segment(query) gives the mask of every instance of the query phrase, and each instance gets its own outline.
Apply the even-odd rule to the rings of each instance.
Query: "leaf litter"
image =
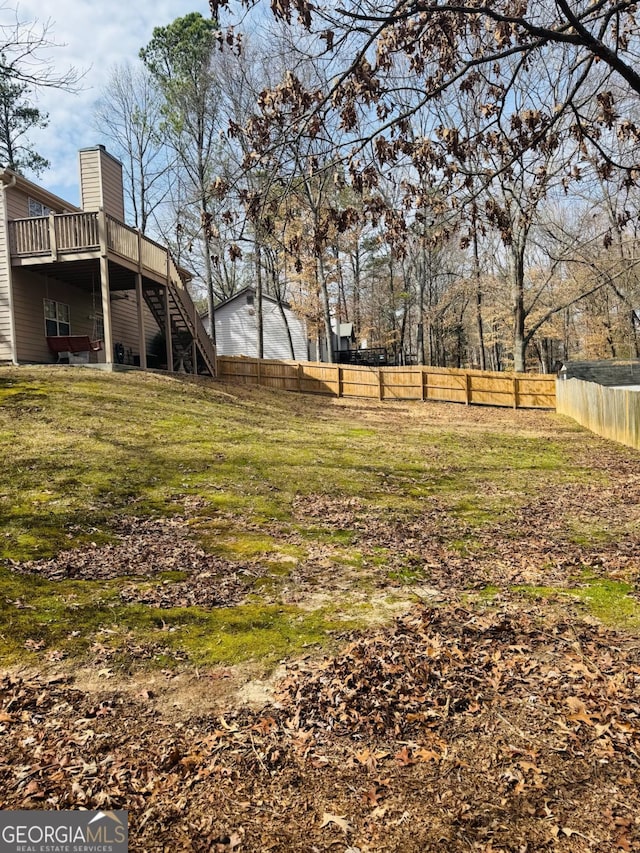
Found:
[[[567,585],[584,566],[604,577],[622,576],[636,586],[640,575],[640,474],[637,460],[590,440],[582,468],[611,474],[608,482],[555,484],[478,526],[454,514],[437,494],[424,500],[422,512],[409,514],[376,509],[366,499],[310,494],[293,502],[296,518],[350,533],[366,564],[375,549],[386,548],[385,566],[375,583],[389,588],[388,568],[416,565],[439,595],[437,608],[420,604],[388,626],[352,634],[338,654],[289,662],[273,702],[256,709],[230,704],[214,712],[193,711],[179,719],[165,713],[151,691],[125,692],[105,659],[95,658],[101,689],[79,690],[72,678],[13,672],[0,680],[0,802],[3,808],[127,808],[130,816],[130,849],[138,851],[337,851],[352,853],[441,851],[606,853],[640,850],[640,644],[636,637],[603,626],[553,602],[509,597],[508,586],[517,583]],[[261,570],[256,561],[232,562],[208,555],[188,535],[189,517],[173,519],[123,519],[112,545],[86,548],[11,568],[55,579],[129,577],[120,594],[127,600],[166,606],[229,604],[242,599]],[[291,586],[337,589],[341,572],[331,571],[330,553],[317,549],[292,572]],[[619,530],[622,515],[627,522],[623,536],[572,538],[569,521]],[[471,607],[463,591],[494,584],[501,592],[487,607]],[[185,571],[186,580],[151,586],[143,581],[166,571]],[[274,521],[269,532],[298,543],[296,531]],[[494,424],[495,414],[477,410],[463,415]],[[215,692],[214,677],[200,679],[203,698]],[[472,542],[469,552],[452,546],[455,539]],[[156,677],[153,691],[164,689]]]
[[[0,683],[0,784],[4,808],[129,808],[132,850],[262,850],[459,851],[611,851],[640,849],[640,650],[638,643],[599,625],[565,620],[550,608],[533,603],[481,612],[456,604],[435,607],[418,606],[386,628],[359,634],[334,657],[290,663],[274,703],[256,711],[236,709],[177,722],[164,719],[147,696],[131,697],[114,691],[101,697],[76,690],[70,680],[8,675]]]

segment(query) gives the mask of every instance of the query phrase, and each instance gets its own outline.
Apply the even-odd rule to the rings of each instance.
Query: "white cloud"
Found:
[[[18,6],[20,20],[51,22],[50,34],[61,47],[50,50],[50,58],[61,73],[71,65],[85,72],[82,91],[76,95],[56,90],[42,90],[37,97],[37,106],[50,115],[48,128],[31,135],[37,151],[51,161],[51,168],[40,178],[40,182],[53,192],[74,203],[79,202],[77,150],[103,142],[93,125],[93,108],[114,64],[137,61],[139,49],[149,42],[154,27],[166,25],[177,18],[195,10],[208,17],[209,9],[207,0],[192,0],[191,4],[182,0],[112,0],[108,3],[94,3],[88,0],[27,0]],[[12,17],[11,9],[0,7],[0,13]]]

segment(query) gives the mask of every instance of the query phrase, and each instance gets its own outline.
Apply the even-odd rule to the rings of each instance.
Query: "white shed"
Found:
[[[219,304],[215,310],[216,347],[218,355],[258,357],[257,336],[256,292],[254,287],[246,287],[229,299]],[[277,300],[263,293],[262,302],[264,359],[291,359],[292,355],[287,330],[288,325],[294,349],[294,359],[300,361],[308,361],[308,341],[305,321],[296,314],[287,303],[278,304]],[[208,328],[208,317],[203,320]]]

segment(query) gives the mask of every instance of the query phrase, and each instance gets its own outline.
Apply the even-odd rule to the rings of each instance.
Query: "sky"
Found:
[[[49,126],[30,135],[35,149],[51,162],[51,167],[38,178],[37,182],[72,204],[79,204],[78,149],[104,143],[93,123],[94,107],[114,65],[137,61],[139,49],[148,43],[156,26],[164,26],[179,17],[196,10],[206,17],[210,14],[207,0],[112,0],[100,4],[86,0],[25,0],[17,6],[20,20],[51,24],[49,34],[60,47],[48,51],[54,66],[62,73],[71,65],[84,73],[81,92],[74,94],[53,90],[42,90],[36,98],[36,107],[49,114]],[[11,6],[1,5],[0,14],[12,18]]]

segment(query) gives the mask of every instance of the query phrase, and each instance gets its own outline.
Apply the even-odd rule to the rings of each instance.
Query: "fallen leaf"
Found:
[[[588,716],[584,702],[577,697],[567,697],[566,703],[571,713],[567,716],[569,720],[583,722],[590,726],[594,725],[592,719]]]
[[[424,763],[435,762],[439,762],[442,757],[438,752],[424,748],[419,748],[413,752],[415,758]]]
[[[353,831],[353,827],[350,825],[345,816],[340,816],[325,812],[323,816],[320,828],[324,828],[331,824],[335,824],[337,826],[346,834],[347,834]]]

